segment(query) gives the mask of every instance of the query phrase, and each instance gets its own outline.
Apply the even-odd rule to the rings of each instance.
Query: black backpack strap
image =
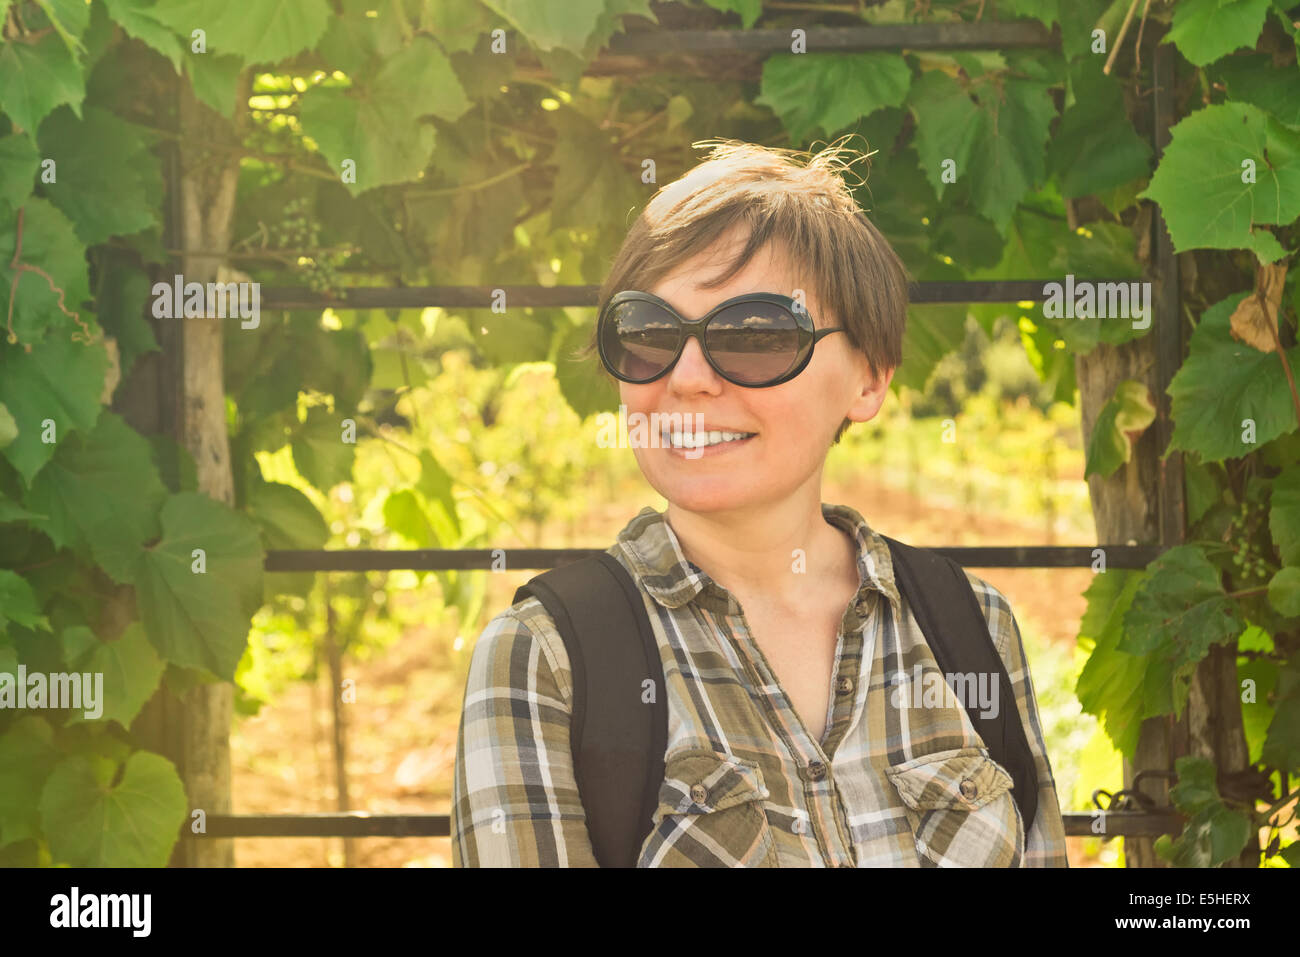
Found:
[[[890,548],[896,582],[905,596],[943,675],[955,673],[986,673],[999,676],[1001,702],[1011,702],[1011,707],[999,707],[995,716],[983,718],[977,702],[963,702],[973,726],[986,745],[992,759],[1008,770],[1014,782],[1013,793],[1027,836],[1036,813],[1038,789],[1037,772],[1019,713],[1010,679],[996,649],[976,597],[960,565],[933,551],[909,546],[883,535]]]
[[[531,595],[539,599],[552,618],[568,653],[574,689],[570,739],[576,778],[596,859],[602,867],[635,867],[641,846],[649,833],[665,771],[664,757],[667,745],[667,708],[662,663],[640,592],[627,570],[607,552],[541,573],[515,591],[516,604]],[[628,795],[641,795],[640,802],[628,801]]]

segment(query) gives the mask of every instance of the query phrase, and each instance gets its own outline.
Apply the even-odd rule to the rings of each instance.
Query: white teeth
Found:
[[[675,448],[701,448],[751,437],[751,433],[712,430],[708,432],[695,433],[687,432],[680,432],[662,433],[666,445]]]

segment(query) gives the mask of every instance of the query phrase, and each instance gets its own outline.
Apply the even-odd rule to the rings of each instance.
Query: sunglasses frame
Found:
[[[701,318],[692,320],[685,319],[664,300],[650,293],[625,289],[614,295],[601,311],[597,321],[597,346],[602,363],[608,372],[618,380],[632,384],[649,384],[670,373],[680,359],[689,338],[696,338],[705,359],[720,377],[736,386],[747,388],[768,388],[787,382],[801,373],[811,360],[816,343],[829,334],[846,330],[841,326],[816,330],[811,314],[793,298],[775,293],[750,293],[733,297],[717,305]],[[789,370],[774,380],[760,383],[738,382],[721,369],[710,354],[705,337],[709,322],[725,309],[742,302],[762,302],[782,306],[794,317],[800,337],[798,352],[801,356]],[[605,352],[603,331],[616,307],[628,301],[644,301],[661,308],[677,321],[679,340],[675,353],[664,369],[647,379],[632,379],[620,373]]]

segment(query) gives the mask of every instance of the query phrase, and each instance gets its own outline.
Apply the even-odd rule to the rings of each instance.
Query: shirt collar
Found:
[[[618,542],[643,587],[657,602],[668,608],[676,608],[694,599],[725,613],[736,613],[739,607],[734,598],[705,572],[686,558],[679,541],[664,514],[646,506],[618,534]],[[858,546],[859,589],[857,599],[862,600],[870,590],[881,593],[893,604],[896,614],[899,608],[899,593],[894,579],[890,551],[884,539],[870,527],[856,510],[848,506],[822,503],[823,517],[852,534]]]

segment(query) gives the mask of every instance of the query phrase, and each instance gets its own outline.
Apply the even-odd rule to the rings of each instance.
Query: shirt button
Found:
[[[700,805],[706,805],[708,794],[708,790],[702,785],[697,784],[691,787],[690,795],[693,802]]]
[[[963,797],[969,801],[974,799],[978,793],[978,789],[975,783],[969,779],[961,781],[960,787],[960,791]]]
[[[850,693],[853,689],[854,683],[852,679],[846,676],[839,677],[836,687],[837,693],[842,695]]]
[[[815,781],[819,781],[825,778],[826,774],[826,766],[821,762],[815,761],[808,764],[808,772],[811,779]]]

